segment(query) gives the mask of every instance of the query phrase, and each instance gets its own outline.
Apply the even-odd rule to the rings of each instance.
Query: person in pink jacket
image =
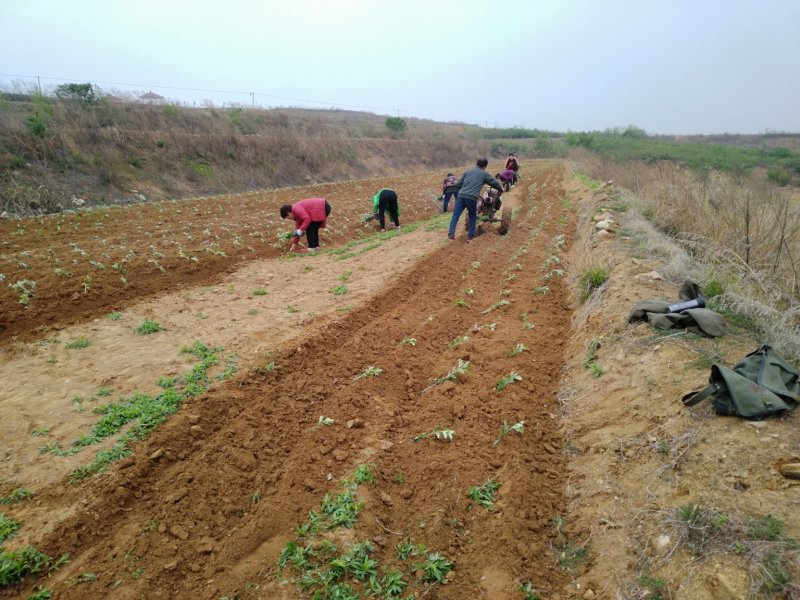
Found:
[[[291,243],[290,252],[295,250],[298,246],[300,237],[307,235],[309,252],[315,252],[319,246],[319,229],[324,228],[327,218],[331,211],[331,205],[323,198],[307,198],[290,205],[283,205],[280,209],[280,215],[284,220],[290,216],[295,220],[295,231]]]

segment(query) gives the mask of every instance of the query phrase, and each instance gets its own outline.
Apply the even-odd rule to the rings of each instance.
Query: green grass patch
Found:
[[[610,278],[610,272],[607,267],[597,265],[591,267],[580,274],[578,281],[579,295],[579,300],[582,304],[591,296],[593,292],[604,284]]]
[[[76,451],[83,447],[94,445],[120,432],[123,427],[130,426],[111,449],[99,451],[94,461],[73,471],[70,476],[70,482],[75,483],[93,474],[103,471],[110,463],[121,459],[131,454],[130,444],[134,441],[144,439],[157,426],[178,409],[183,401],[205,392],[210,381],[208,371],[219,362],[218,353],[222,348],[211,348],[199,341],[190,346],[183,347],[181,353],[191,354],[201,360],[191,368],[189,373],[179,380],[159,381],[163,391],[155,396],[138,392],[117,402],[95,407],[94,412],[101,415],[100,420],[94,425],[89,433],[84,433],[72,442],[72,451]]]

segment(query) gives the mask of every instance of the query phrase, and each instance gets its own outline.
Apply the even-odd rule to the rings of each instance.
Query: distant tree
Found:
[[[84,102],[88,104],[92,104],[96,102],[97,98],[95,87],[88,82],[83,84],[63,84],[56,87],[55,94],[58,98],[68,100],[75,100]]]
[[[587,132],[568,132],[566,138],[566,143],[571,146],[581,146],[586,148],[590,148],[594,141],[594,134]]]
[[[648,136],[645,130],[635,125],[630,125],[624,129],[621,134],[623,138],[634,139],[644,139]]]
[[[393,133],[398,135],[402,134],[406,131],[407,127],[407,123],[403,118],[397,117],[388,117],[385,122],[386,127]]]

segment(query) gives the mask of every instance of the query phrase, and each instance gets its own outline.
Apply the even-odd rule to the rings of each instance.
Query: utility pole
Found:
[[[37,75],[37,82],[38,92],[40,96],[42,94],[41,89],[40,76]]]
[[[254,92],[250,92],[251,97],[252,101],[252,108],[254,108]]]

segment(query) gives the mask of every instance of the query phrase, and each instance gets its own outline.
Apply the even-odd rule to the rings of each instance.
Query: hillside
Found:
[[[88,103],[83,100],[20,96],[11,100],[0,98],[0,209],[13,214],[47,213],[82,205],[114,205],[264,189],[413,172],[425,168],[442,168],[474,162],[476,153],[488,153],[490,143],[475,139],[470,126],[401,118],[404,129],[396,132],[387,127],[386,118],[368,113],[293,109],[258,110],[239,107],[215,108],[193,108],[114,101],[104,98]]]

